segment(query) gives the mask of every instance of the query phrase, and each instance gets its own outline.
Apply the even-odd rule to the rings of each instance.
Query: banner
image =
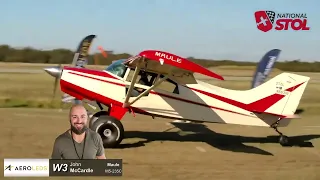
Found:
[[[253,77],[252,85],[251,88],[254,88],[264,83],[265,80],[268,76],[273,68],[274,65],[277,60],[278,59],[281,52],[281,50],[279,49],[272,49],[265,54],[257,65],[255,73]]]
[[[122,159],[107,159],[81,160],[62,160],[40,159],[4,159],[4,177],[37,177],[60,176],[122,176]]]

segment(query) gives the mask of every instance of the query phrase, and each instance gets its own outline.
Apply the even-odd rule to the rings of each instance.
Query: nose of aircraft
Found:
[[[59,66],[53,67],[44,68],[44,71],[48,73],[50,75],[54,77],[55,77],[54,86],[53,95],[53,99],[54,99],[58,85],[59,80],[62,72],[62,67],[60,64]]]
[[[57,67],[52,67],[44,68],[44,71],[51,75],[52,76],[56,78],[58,78],[60,76],[61,72],[61,70],[62,70],[60,66],[55,66]]]

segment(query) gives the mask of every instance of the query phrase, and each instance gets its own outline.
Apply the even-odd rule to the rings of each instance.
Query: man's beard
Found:
[[[76,134],[79,135],[84,133],[88,128],[85,124],[82,125],[84,126],[80,129],[77,128],[71,124],[71,131]]]

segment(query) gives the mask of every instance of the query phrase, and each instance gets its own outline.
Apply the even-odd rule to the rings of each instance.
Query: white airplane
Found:
[[[282,73],[262,84],[252,89],[241,91],[222,88],[195,79],[193,73],[198,73],[223,81],[223,77],[201,66],[186,59],[170,53],[156,50],[146,50],[131,58],[115,61],[103,71],[73,67],[65,67],[53,76],[60,79],[61,91],[74,97],[79,100],[98,105],[100,111],[94,114],[89,123],[89,127],[101,135],[105,147],[112,148],[120,144],[124,137],[124,129],[121,120],[127,112],[133,114],[138,113],[153,117],[160,117],[197,122],[220,123],[253,126],[271,127],[280,135],[279,143],[284,146],[289,144],[289,138],[278,131],[278,127],[287,126],[292,118],[300,118],[295,113],[310,78],[305,76],[289,73]],[[102,103],[109,108],[104,109]]]

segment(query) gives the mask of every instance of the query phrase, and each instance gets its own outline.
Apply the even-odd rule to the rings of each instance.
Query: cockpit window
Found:
[[[118,60],[114,62],[105,69],[107,71],[115,75],[120,77],[124,77],[126,70],[127,67],[122,63],[127,60],[125,59],[120,59],[122,60]]]

